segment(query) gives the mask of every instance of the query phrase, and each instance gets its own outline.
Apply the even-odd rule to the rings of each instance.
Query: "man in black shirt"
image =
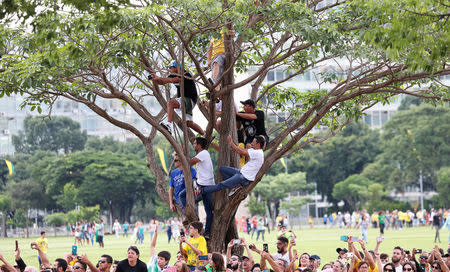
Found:
[[[163,85],[168,83],[172,83],[176,86],[177,90],[177,99],[172,99],[167,103],[168,121],[167,123],[161,123],[161,125],[168,129],[169,132],[172,133],[173,127],[173,121],[174,109],[181,109],[181,100],[180,85],[181,79],[180,72],[180,68],[175,60],[173,63],[168,67],[171,74],[167,77],[160,77],[155,74],[157,73],[151,73],[151,77],[154,83],[159,85]],[[186,113],[186,122],[187,126],[191,128],[201,135],[205,134],[204,130],[197,124],[194,121],[193,123],[192,112],[196,104],[198,95],[195,83],[192,79],[192,75],[185,70],[183,80],[184,78],[184,105]]]
[[[436,230],[434,242],[435,244],[439,239],[439,244],[441,242],[439,232],[441,225],[441,221],[442,221],[441,217],[440,210],[437,210],[434,216],[433,217],[433,222],[432,220],[433,226]]]
[[[238,124],[239,129],[241,124],[244,128],[245,136],[246,136],[245,143],[246,145],[251,143],[256,135],[260,135],[265,137],[265,142],[267,147],[269,139],[266,133],[264,119],[264,112],[256,109],[256,103],[251,99],[246,100],[241,102],[244,106],[244,112],[236,112]]]
[[[131,246],[128,248],[127,255],[127,259],[125,259],[119,262],[116,269],[116,272],[148,272],[147,265],[139,259],[139,251],[137,247],[135,246]]]

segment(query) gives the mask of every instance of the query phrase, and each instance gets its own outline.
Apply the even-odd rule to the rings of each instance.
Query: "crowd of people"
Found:
[[[443,249],[436,247],[428,249],[407,249],[396,246],[391,252],[379,252],[380,245],[383,241],[382,236],[378,237],[374,249],[370,250],[365,241],[361,240],[354,241],[351,236],[343,236],[346,247],[336,248],[336,256],[331,262],[321,263],[320,252],[305,252],[301,253],[297,251],[296,235],[281,224],[274,246],[277,248],[275,253],[269,253],[269,244],[265,244],[260,248],[242,238],[229,241],[224,252],[208,252],[208,243],[203,235],[204,224],[200,222],[191,222],[185,231],[180,232],[177,241],[179,249],[174,261],[169,251],[156,251],[159,227],[154,228],[150,244],[150,257],[147,264],[140,259],[140,250],[135,246],[130,246],[127,251],[127,257],[120,261],[114,261],[112,257],[106,254],[102,254],[98,261],[93,262],[85,254],[79,255],[75,252],[68,253],[58,258],[51,264],[46,253],[48,243],[43,232],[38,240],[32,243],[32,249],[37,251],[40,261],[40,268],[28,266],[20,256],[20,249],[16,244],[15,255],[15,265],[10,264],[0,253],[1,268],[3,272],[37,272],[38,270],[48,272],[185,272],[193,271],[200,272],[343,272],[450,272],[450,244],[448,249]]]

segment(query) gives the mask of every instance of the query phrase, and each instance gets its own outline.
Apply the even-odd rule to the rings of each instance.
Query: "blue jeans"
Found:
[[[210,229],[213,218],[213,198],[212,193],[207,193],[202,190],[202,194],[201,194],[204,206],[206,217],[205,234],[209,234],[210,233]],[[186,189],[183,189],[179,194],[180,201],[183,208],[183,210],[187,203],[186,200]],[[202,186],[203,190],[204,189],[208,188],[213,186]]]
[[[245,178],[240,172],[238,169],[226,166],[221,166],[219,169],[220,173],[221,173],[225,180],[215,185],[211,186],[204,187],[201,192],[209,193],[213,193],[222,190],[239,186],[243,186],[248,185],[250,181]]]
[[[366,243],[368,242],[368,238],[367,234],[368,230],[365,228],[361,228],[362,236],[361,240],[365,241]]]

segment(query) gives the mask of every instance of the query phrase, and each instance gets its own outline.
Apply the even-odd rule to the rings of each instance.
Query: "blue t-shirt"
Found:
[[[127,224],[123,224],[123,228],[125,230],[123,231],[128,230],[129,225]]]
[[[171,172],[171,177],[170,181],[169,186],[174,188],[174,196],[177,202],[181,199],[180,198],[179,195],[181,191],[185,189],[185,181],[183,173],[183,171],[178,169],[176,169]],[[195,179],[196,175],[196,171],[195,169],[191,167],[192,180],[193,179]]]

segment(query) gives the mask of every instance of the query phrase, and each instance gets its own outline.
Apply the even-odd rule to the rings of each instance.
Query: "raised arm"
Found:
[[[249,260],[251,264],[252,267],[255,264],[254,257],[249,247],[244,238],[240,238],[241,242],[241,244],[246,250]]]
[[[86,254],[83,254],[79,257],[81,257],[81,261],[84,263],[89,267],[90,271],[95,272],[100,272],[100,271],[88,258]]]
[[[15,272],[15,268],[7,261],[1,253],[0,254],[0,259],[5,265],[9,272]]]
[[[18,248],[14,251],[15,259],[16,263],[19,268],[20,271],[23,272],[25,270],[26,266],[25,262],[23,260],[20,256],[20,249]]]
[[[158,233],[158,227],[156,227],[155,230],[150,246],[150,256],[156,256],[156,244]],[[173,189],[173,187],[170,188]]]
[[[240,147],[233,143],[232,138],[230,135],[227,138],[227,140],[232,150],[233,150],[239,154],[239,155],[244,156],[247,158],[249,158],[249,154],[247,150],[247,149],[240,148]]]
[[[373,259],[371,254],[370,253],[366,248],[364,241],[360,240],[357,242],[359,242],[366,258],[369,264],[371,270],[375,269],[376,265]]]
[[[36,242],[32,242],[32,248],[38,251],[38,253],[42,263],[44,266],[46,268],[51,266],[49,261],[45,253],[43,253],[39,246]]]
[[[441,254],[437,245],[435,245],[434,252],[435,252],[435,256],[437,260],[438,261],[441,268],[442,272],[450,272],[449,267],[447,267],[447,266],[443,260]]]

